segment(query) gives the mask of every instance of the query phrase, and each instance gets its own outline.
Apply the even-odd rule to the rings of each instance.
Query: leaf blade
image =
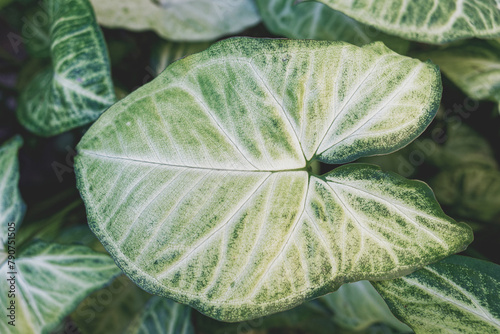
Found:
[[[87,0],[72,0],[69,6],[61,6],[55,1],[49,1],[51,66],[47,67],[35,76],[21,94],[20,103],[16,113],[21,124],[33,133],[42,136],[53,136],[93,121],[108,107],[115,102],[115,98],[110,73],[110,65],[102,33],[96,22],[90,5]]]
[[[492,38],[500,36],[500,13],[497,2],[493,0],[484,1],[466,0],[445,0],[438,1],[430,0],[422,1],[418,3],[399,0],[388,0],[378,3],[376,7],[369,1],[318,0],[321,2],[361,22],[375,27],[387,33],[407,39],[434,44],[441,44],[455,40],[475,37],[484,38]]]
[[[500,283],[500,267],[492,263],[462,256],[452,256],[437,263],[427,266],[411,275],[394,280],[372,283],[388,303],[395,315],[414,329],[416,333],[438,333],[455,330],[459,332],[468,331],[497,332],[500,328],[500,310],[498,306],[498,294]],[[405,302],[401,299],[406,297]]]
[[[401,179],[366,166],[341,169],[323,178],[310,175],[306,168],[331,124],[322,124],[325,119],[333,123],[335,115],[330,107],[335,99],[330,94],[338,80],[327,71],[311,70],[320,63],[326,62],[324,69],[340,71],[337,67],[340,56],[349,56],[369,70],[371,60],[395,57],[395,63],[405,62],[399,81],[404,80],[412,70],[425,75],[428,85],[408,85],[407,90],[419,95],[421,110],[400,108],[400,112],[419,116],[412,131],[397,129],[408,143],[421,132],[434,113],[433,106],[439,94],[440,81],[433,66],[399,56],[379,44],[358,48],[347,44],[314,41],[231,39],[214,45],[206,51],[175,62],[156,79],[109,109],[87,133],[77,148],[79,153],[75,160],[78,186],[85,202],[91,228],[127,275],[147,291],[188,304],[213,317],[227,321],[246,319],[287,309],[307,300],[337,289],[343,282],[364,279],[381,279],[408,273],[432,261],[462,249],[470,240],[470,228],[455,223],[443,214],[429,189],[421,184]],[[393,180],[392,184],[426,203],[431,203],[432,210],[419,207],[413,209],[424,213],[418,218],[426,222],[423,227],[410,229],[428,249],[411,242],[411,256],[396,255],[384,240],[385,250],[365,231],[361,238],[359,228],[348,240],[354,247],[363,248],[358,252],[364,265],[358,267],[355,256],[342,254],[342,241],[334,232],[350,212],[330,189],[336,177],[353,174],[359,168],[379,180]],[[393,150],[403,144],[389,135],[384,144],[375,148],[379,153]],[[438,238],[428,235],[425,215],[435,215]],[[317,215],[317,208],[310,208],[315,201],[331,209],[328,215]],[[364,241],[381,252],[373,261],[370,250],[359,246]],[[392,116],[382,110],[374,124],[380,126]],[[346,77],[363,79],[367,73],[343,73]],[[355,94],[339,85],[342,97]],[[390,225],[405,236],[397,221]],[[351,122],[351,129],[368,120],[361,118],[359,122]],[[307,104],[303,94],[315,92]],[[352,150],[349,159],[360,153]],[[354,116],[356,108],[351,108],[349,113]],[[397,262],[398,256],[402,257],[401,266]]]

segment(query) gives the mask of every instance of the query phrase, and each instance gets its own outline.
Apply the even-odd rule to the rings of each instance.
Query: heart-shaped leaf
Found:
[[[115,101],[113,86],[111,81],[109,60],[101,31],[95,20],[91,5],[87,0],[73,0],[63,3],[56,0],[47,0],[50,22],[50,34],[51,66],[37,74],[21,94],[17,115],[20,123],[32,132],[41,136],[53,136],[93,121],[108,107]]]
[[[488,38],[500,36],[500,6],[497,0],[426,0],[414,1],[394,0],[370,1],[364,0],[360,1],[348,0],[317,0],[353,18],[358,21],[372,26],[389,34],[412,40],[435,44],[439,44],[460,39],[476,37]]]
[[[500,266],[492,263],[462,256],[452,256],[439,262],[428,266],[407,276],[394,280],[372,283],[386,301],[394,314],[401,320],[406,323],[417,333],[500,333]]]
[[[253,0],[154,0],[91,0],[96,12],[97,18],[100,24],[113,28],[124,28],[132,30],[153,30],[160,36],[169,40],[182,41],[205,41],[214,40],[222,36],[236,33],[246,28],[257,24],[260,20],[256,6]]]
[[[3,247],[9,237],[9,232],[15,234],[21,223],[26,209],[25,205],[22,199],[18,188],[19,174],[19,166],[17,154],[19,149],[22,145],[23,141],[20,136],[16,136],[5,143],[0,148],[0,234],[0,247],[2,247],[0,251],[0,260],[3,261],[4,255]]]
[[[48,333],[91,292],[107,284],[113,276],[118,274],[119,270],[108,255],[97,253],[84,246],[66,246],[36,241],[27,246],[13,261],[5,261],[0,264],[0,274],[3,280],[8,279],[7,284],[3,282],[0,286],[0,300],[2,307],[12,307],[5,311],[9,317],[0,322],[0,332],[5,333],[18,333],[22,334],[37,333]],[[14,321],[10,325],[7,321]]]
[[[433,65],[398,55],[379,43],[361,48],[338,42],[276,40],[237,38],[220,42],[203,52],[175,62],[156,79],[113,106],[88,131],[78,146],[76,165],[78,186],[86,205],[90,226],[127,275],[147,291],[186,303],[213,317],[228,321],[247,319],[291,308],[304,301],[335,290],[345,282],[367,279],[381,279],[400,276],[462,249],[471,241],[470,229],[444,215],[428,187],[423,183],[407,180],[369,165],[347,165],[322,176],[312,175],[308,170],[312,160],[334,163],[349,162],[361,156],[391,152],[407,144],[423,131],[436,112],[440,95],[440,74]]]
[[[388,47],[401,54],[405,53],[409,46],[409,42],[394,36],[387,35],[378,30],[363,24],[323,4],[315,2],[296,4],[296,0],[257,0],[257,6],[264,22],[267,28],[275,34],[296,39],[337,40],[344,41],[361,46],[374,41],[383,41]]]

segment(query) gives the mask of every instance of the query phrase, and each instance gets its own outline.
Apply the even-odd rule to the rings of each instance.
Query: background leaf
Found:
[[[500,222],[500,171],[488,167],[480,164],[469,164],[453,169],[441,171],[431,182],[433,188],[440,203],[449,208],[449,212],[464,218],[474,219],[489,222],[493,221]]]
[[[4,256],[4,245],[7,240],[9,223],[14,223],[15,232],[18,229],[23,219],[26,208],[18,188],[19,176],[18,150],[22,145],[23,141],[20,136],[15,136],[0,147],[0,193],[1,197],[0,206],[0,224],[1,228],[0,235],[0,244],[2,248],[0,254],[2,263]]]
[[[375,7],[372,1],[336,0],[317,0],[361,22],[370,25],[389,34],[416,41],[434,44],[440,44],[459,39],[475,37],[490,38],[500,36],[500,12],[498,2],[494,0],[424,0],[418,1],[388,0],[378,1]]]
[[[76,161],[78,185],[85,202],[91,228],[127,275],[147,291],[188,304],[215,318],[230,321],[249,319],[291,308],[307,300],[335,290],[343,283],[364,279],[381,279],[400,276],[463,249],[471,240],[470,229],[444,216],[428,186],[379,171],[375,166],[356,165],[339,168],[319,178],[307,172],[309,160],[315,158],[330,162],[346,162],[363,155],[392,151],[415,138],[427,125],[434,114],[440,92],[440,81],[435,66],[397,55],[379,43],[360,48],[344,43],[284,40],[231,39],[216,44],[206,51],[175,62],[153,81],[111,107],[86,134],[78,146]]]
[[[153,30],[161,37],[175,41],[207,41],[214,40],[222,36],[236,33],[259,22],[260,18],[253,0],[220,0],[216,1],[208,0],[189,1],[183,0],[109,0],[105,1],[91,0],[96,12],[99,23],[105,26],[113,28],[126,28],[130,30]]]
[[[428,52],[421,53],[416,56],[422,59],[430,59],[435,63],[440,66],[441,71],[456,85],[469,96],[474,99],[481,100],[485,99],[500,102],[500,42],[497,40],[474,40],[467,42]]]
[[[367,280],[343,285],[336,291],[320,298],[320,300],[333,310],[333,320],[342,327],[353,330],[362,330],[368,328],[371,324],[383,323],[391,327],[398,332],[403,332],[408,333],[412,330],[395,318],[382,298]]]
[[[408,276],[393,280],[373,283],[375,287],[384,298],[395,315],[414,329],[416,333],[448,333],[452,332],[465,333],[495,333],[500,331],[500,304],[498,303],[500,287],[500,266],[492,263],[462,256],[453,256],[428,266]]]
[[[274,34],[296,39],[337,40],[348,42],[360,46],[376,41],[382,41],[391,49],[401,54],[405,54],[409,46],[409,42],[396,37],[387,35],[371,27],[358,22],[339,12],[334,10],[323,4],[315,2],[301,3],[297,5],[295,0],[257,0],[259,11],[266,26]]]
[[[126,334],[147,334],[151,333],[166,334],[194,334],[194,329],[191,323],[191,308],[187,306],[179,304],[165,298],[155,296],[150,299],[143,310],[132,323],[127,330]]]
[[[71,0],[63,5],[60,1],[48,0],[50,23],[51,57],[52,65],[38,73],[23,91],[20,98],[17,114],[20,123],[33,133],[42,136],[52,136],[93,121],[108,107],[115,102],[115,97],[111,80],[108,56],[101,31],[96,23],[92,9],[87,0]]]
[[[8,325],[6,320],[0,323],[0,330],[4,333],[47,333],[59,323],[87,294],[107,284],[119,271],[109,256],[94,252],[84,246],[65,246],[37,241],[28,245],[25,250],[16,256],[15,265],[15,298],[7,298],[9,285],[5,284],[0,285],[0,300],[2,305],[10,305],[11,301],[15,300],[16,314],[15,327]],[[5,260],[0,267],[0,274],[4,277],[9,277],[14,274],[8,274],[13,270]]]

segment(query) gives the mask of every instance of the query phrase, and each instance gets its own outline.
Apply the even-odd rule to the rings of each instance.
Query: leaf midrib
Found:
[[[241,172],[266,173],[289,172],[298,172],[303,171],[308,172],[307,165],[303,167],[299,168],[286,169],[270,170],[263,170],[259,169],[257,170],[247,169],[225,168],[216,168],[195,166],[183,165],[169,163],[156,161],[150,161],[135,159],[129,157],[125,157],[115,156],[90,151],[83,149],[79,149],[79,155],[85,155],[85,154],[93,156],[105,158],[113,160],[119,160],[135,162],[145,164],[149,164],[177,168],[185,168],[199,170],[206,170],[226,172]]]

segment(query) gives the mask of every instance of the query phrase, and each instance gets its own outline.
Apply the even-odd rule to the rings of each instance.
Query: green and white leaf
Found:
[[[449,207],[450,212],[461,217],[489,222],[494,220],[500,222],[500,171],[480,164],[470,164],[451,170],[445,170],[438,174],[435,178],[431,180],[431,184],[440,203]]]
[[[0,323],[0,332],[25,334],[34,333],[48,333],[91,292],[102,287],[110,281],[113,276],[117,275],[120,271],[109,256],[95,252],[86,247],[80,246],[65,246],[37,241],[28,245],[16,258],[14,268],[9,267],[13,264],[3,261],[0,267],[0,274],[4,281],[0,286],[0,301],[2,306],[10,305],[11,301],[15,300],[16,313],[15,326],[8,325],[6,319]],[[5,278],[15,275],[15,298],[8,298],[9,285],[5,283]],[[10,274],[13,270],[17,274]]]
[[[100,24],[112,28],[124,28],[137,31],[148,30],[153,30],[161,37],[175,41],[211,41],[223,36],[237,33],[258,23],[260,19],[256,6],[253,0],[154,0],[109,0],[105,1],[91,0]]]
[[[360,22],[374,27],[389,34],[416,41],[434,44],[440,44],[456,40],[475,37],[484,38],[500,37],[500,6],[498,0],[422,0],[418,1],[390,0],[375,1],[369,0],[317,0],[335,9]]]
[[[86,205],[91,228],[127,275],[147,291],[185,303],[217,319],[238,321],[288,309],[308,300],[335,290],[343,283],[365,279],[381,279],[400,276],[463,249],[471,240],[470,229],[444,215],[427,186],[366,165],[345,166],[321,177],[309,174],[308,167],[312,160],[334,163],[349,162],[361,156],[391,152],[407,144],[422,132],[435,114],[440,96],[440,74],[433,65],[398,55],[379,43],[360,48],[346,43],[313,41],[236,38],[219,42],[205,51],[174,62],[157,78],[111,107],[86,134],[77,148],[76,167],[78,186]]]
[[[155,76],[157,76],[169,65],[175,61],[182,58],[192,54],[200,52],[208,48],[212,43],[208,42],[201,42],[197,43],[189,42],[172,42],[162,41],[157,44],[153,50],[151,59],[151,63]]]
[[[333,312],[333,320],[342,327],[356,331],[363,330],[376,323],[384,323],[397,331],[406,333],[411,332],[411,329],[394,317],[383,299],[367,280],[343,285],[336,291],[319,299],[328,306]]]
[[[4,257],[4,245],[8,238],[8,232],[9,224],[14,226],[16,232],[23,219],[26,208],[24,202],[21,197],[18,186],[19,178],[19,172],[18,151],[24,142],[20,136],[15,136],[0,147],[0,193],[1,197],[0,202],[0,224],[1,228],[0,233],[0,260],[3,261]]]
[[[500,102],[500,42],[496,40],[475,40],[434,51],[417,54],[420,59],[430,59],[435,63],[439,65],[443,73],[456,85],[469,96],[474,99],[481,100],[491,100],[496,102]]]
[[[164,334],[194,334],[194,328],[191,322],[191,308],[177,303],[168,299],[155,296],[150,299],[144,309],[132,323],[125,333],[130,334],[147,334],[151,333]]]
[[[21,94],[17,115],[21,124],[33,133],[42,136],[53,136],[93,121],[108,107],[115,102],[115,98],[110,73],[109,61],[103,37],[99,27],[95,21],[91,5],[85,0],[73,0],[62,3],[56,0],[47,0],[50,21],[51,61],[51,66],[38,73],[28,85]]]
[[[133,320],[144,308],[151,295],[147,293],[138,287],[124,275],[120,275],[107,286],[93,293],[83,300],[71,315],[71,319],[75,322],[79,331],[84,334],[106,333],[107,334],[123,334]]]
[[[387,302],[393,313],[401,320],[406,323],[417,333],[500,333],[500,266],[489,262],[462,256],[452,256],[399,279],[373,283],[375,287]]]
[[[336,11],[325,5],[317,2],[305,3],[301,3],[297,5],[295,0],[257,0],[257,4],[259,11],[266,26],[272,33],[294,39],[338,40],[348,42],[360,46],[376,41],[383,41],[388,47],[401,54],[405,53],[409,46],[409,42],[396,37],[387,35],[371,27],[352,19],[340,12]]]

